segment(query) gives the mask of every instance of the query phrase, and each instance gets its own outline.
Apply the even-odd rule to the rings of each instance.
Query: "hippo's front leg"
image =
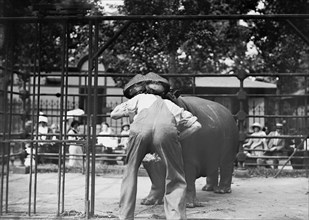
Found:
[[[151,189],[147,197],[143,198],[141,202],[142,205],[146,205],[163,204],[163,199],[165,191],[165,181],[166,171],[164,162],[162,160],[154,161],[156,160],[152,160],[151,161],[147,161],[147,162],[143,161],[143,165],[147,172],[151,180],[152,184]]]
[[[196,195],[196,189],[195,185],[196,175],[196,170],[194,166],[195,165],[193,165],[186,163],[185,164],[185,169],[187,186],[186,197],[186,207],[189,208],[200,207],[203,205],[197,200]]]

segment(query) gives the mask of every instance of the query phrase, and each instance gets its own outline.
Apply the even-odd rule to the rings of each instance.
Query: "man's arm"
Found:
[[[140,95],[137,95],[127,101],[120,104],[115,107],[113,111],[112,111],[110,116],[111,116],[112,119],[118,119],[124,117],[131,116],[132,114],[135,115],[135,113],[137,110],[137,105],[138,101],[140,98],[142,94],[138,94]]]
[[[201,125],[198,121],[195,121],[191,126],[182,131],[179,135],[179,137],[180,141],[181,141],[190,136],[194,133],[198,131],[200,129],[201,129],[202,126]]]
[[[274,150],[280,151],[284,149],[285,147],[285,139],[281,139],[278,144],[277,146],[273,147],[274,148],[276,149]]]
[[[112,119],[116,119],[115,120],[123,117],[128,116],[128,110],[126,104],[127,103],[123,103],[118,105],[117,105],[111,113],[111,115],[110,115]]]

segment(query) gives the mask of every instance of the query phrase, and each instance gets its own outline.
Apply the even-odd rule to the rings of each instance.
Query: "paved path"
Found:
[[[297,178],[280,178],[266,177],[258,178],[234,178],[232,187],[233,193],[221,195],[210,192],[204,192],[200,190],[204,183],[206,178],[201,178],[196,181],[197,193],[197,197],[204,206],[199,208],[187,209],[188,218],[195,219],[281,219],[291,219],[296,220],[309,219],[308,210],[308,179],[303,177]],[[102,176],[96,176],[96,188],[95,213],[99,219],[116,219],[112,216],[117,216],[121,177],[121,175],[112,177]],[[38,180],[37,203],[37,214],[32,217],[38,219],[54,219],[57,211],[57,173],[38,173]],[[3,219],[9,219],[20,215],[22,220],[27,218],[28,202],[29,175],[21,174],[10,174],[10,180],[9,203],[9,214],[4,214]],[[75,219],[79,219],[78,215],[84,212],[85,182],[85,176],[79,173],[67,173],[66,178],[65,201],[65,210],[67,214],[70,212],[71,217],[75,216]],[[150,181],[148,177],[139,177],[138,182],[138,188],[136,214],[136,219],[159,219],[164,218],[163,205],[146,207],[139,205],[140,200],[147,195],[150,188]]]

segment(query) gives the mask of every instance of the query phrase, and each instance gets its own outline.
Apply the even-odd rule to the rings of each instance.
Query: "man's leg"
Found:
[[[171,133],[171,131],[162,128],[159,133],[161,135],[154,137],[154,143],[157,148],[159,152],[160,157],[165,161],[166,167],[166,190],[164,198],[164,206],[166,217],[166,219],[179,219],[183,220],[186,219],[186,203],[185,199],[186,195],[186,185],[184,169],[181,146],[178,140],[177,133]]]
[[[262,167],[262,166],[266,165],[266,161],[264,159],[258,158],[257,159],[257,163],[258,167]]]
[[[127,163],[123,177],[122,181],[120,199],[120,214],[119,218],[122,220],[129,220],[134,219],[134,214],[136,202],[137,184],[137,176],[139,167],[147,151],[147,146],[143,145],[142,140],[142,136],[136,134],[131,136],[129,140],[129,146],[127,159]]]
[[[268,161],[268,157],[266,160],[266,158],[262,158],[264,159],[260,159],[264,162],[261,162],[265,164],[265,168],[271,168],[270,164],[269,166],[267,162]],[[269,151],[267,151],[262,155],[267,156],[273,156],[273,153]]]
[[[278,159],[273,159],[273,167],[274,169],[278,169],[279,161]]]
[[[279,161],[279,159],[273,159],[273,165],[274,169],[278,169]],[[272,154],[275,156],[282,156],[283,155],[281,151],[276,151]]]

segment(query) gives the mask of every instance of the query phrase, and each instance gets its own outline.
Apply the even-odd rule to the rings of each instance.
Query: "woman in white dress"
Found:
[[[81,145],[73,142],[70,142],[69,149],[69,167],[82,167],[83,164],[82,157],[83,152],[82,147]],[[79,122],[75,120],[71,123],[71,126],[68,132],[68,140],[74,141],[75,140],[80,140],[80,137],[76,136],[79,134],[78,130]],[[80,154],[82,156],[76,156],[76,154]]]
[[[249,156],[263,156],[264,152],[263,150],[266,150],[267,148],[266,138],[265,140],[266,133],[262,130],[262,126],[258,122],[254,122],[256,123],[253,123],[251,127],[252,127],[253,133],[250,135],[255,136],[261,136],[261,138],[250,138],[247,143],[246,143],[242,146],[249,151],[252,150],[251,153],[246,154]]]

